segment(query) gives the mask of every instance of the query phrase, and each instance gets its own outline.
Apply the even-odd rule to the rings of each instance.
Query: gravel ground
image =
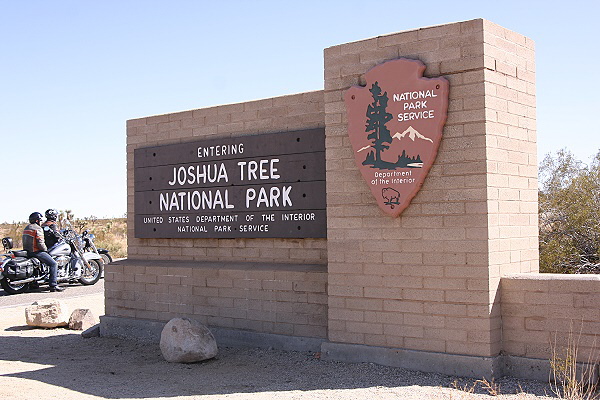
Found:
[[[261,349],[220,348],[218,358],[195,364],[171,364],[164,361],[157,345],[133,341],[108,338],[83,339],[79,333],[65,329],[36,329],[25,326],[24,306],[1,307],[0,334],[0,398],[13,399],[134,399],[147,398],[158,399],[364,399],[468,399],[491,398],[490,393],[474,380],[417,372],[367,363],[351,364],[319,360],[318,354]],[[554,398],[547,384],[506,378],[496,382],[504,399],[541,399]],[[94,294],[63,300],[72,308],[91,308],[98,316],[103,314],[103,294]],[[474,393],[467,393],[475,386]]]

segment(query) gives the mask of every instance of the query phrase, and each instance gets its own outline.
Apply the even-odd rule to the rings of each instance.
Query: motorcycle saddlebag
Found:
[[[18,257],[7,262],[4,267],[4,274],[8,279],[13,280],[20,280],[28,278],[33,276],[34,271],[34,267],[40,262],[36,263],[37,259],[30,259],[22,258]]]

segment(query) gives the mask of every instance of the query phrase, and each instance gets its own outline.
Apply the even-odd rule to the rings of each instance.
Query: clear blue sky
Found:
[[[323,48],[398,31],[483,17],[535,40],[537,56],[538,145],[540,160],[546,153],[566,147],[585,163],[600,149],[600,90],[599,75],[600,1],[553,1],[350,1],[196,1],[186,0],[148,1],[108,0],[98,1],[0,0],[0,129],[3,178],[0,221],[24,221],[31,212],[49,208],[70,209],[78,216],[122,216],[126,211],[125,146],[125,121],[133,118],[323,89]]]

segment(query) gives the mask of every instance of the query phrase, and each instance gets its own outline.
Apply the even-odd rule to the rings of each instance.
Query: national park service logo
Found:
[[[423,78],[425,66],[421,61],[403,59],[398,59],[378,65],[365,73],[366,87],[354,86],[346,91],[345,97],[348,119],[348,131],[357,165],[382,210],[395,218],[407,207],[422,185],[425,178],[434,161],[441,141],[443,128],[447,117],[449,84],[445,78]]]

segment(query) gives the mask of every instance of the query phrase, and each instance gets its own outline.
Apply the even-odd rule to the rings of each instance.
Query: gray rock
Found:
[[[72,313],[69,319],[69,329],[76,330],[86,330],[91,327],[100,323],[99,318],[94,315],[91,310],[87,309],[75,309]]]
[[[25,311],[26,325],[47,328],[53,328],[68,325],[69,317],[69,311],[64,303],[57,299],[48,298],[50,299],[38,300],[31,305],[26,307]]]
[[[162,354],[166,361],[170,362],[187,363],[192,363],[212,358],[216,356],[218,351],[216,340],[208,328],[199,322],[185,318],[174,318],[168,322],[162,330],[160,342],[160,347]]]
[[[99,337],[100,335],[100,324],[97,324],[93,326],[82,332],[81,335],[84,338]]]

